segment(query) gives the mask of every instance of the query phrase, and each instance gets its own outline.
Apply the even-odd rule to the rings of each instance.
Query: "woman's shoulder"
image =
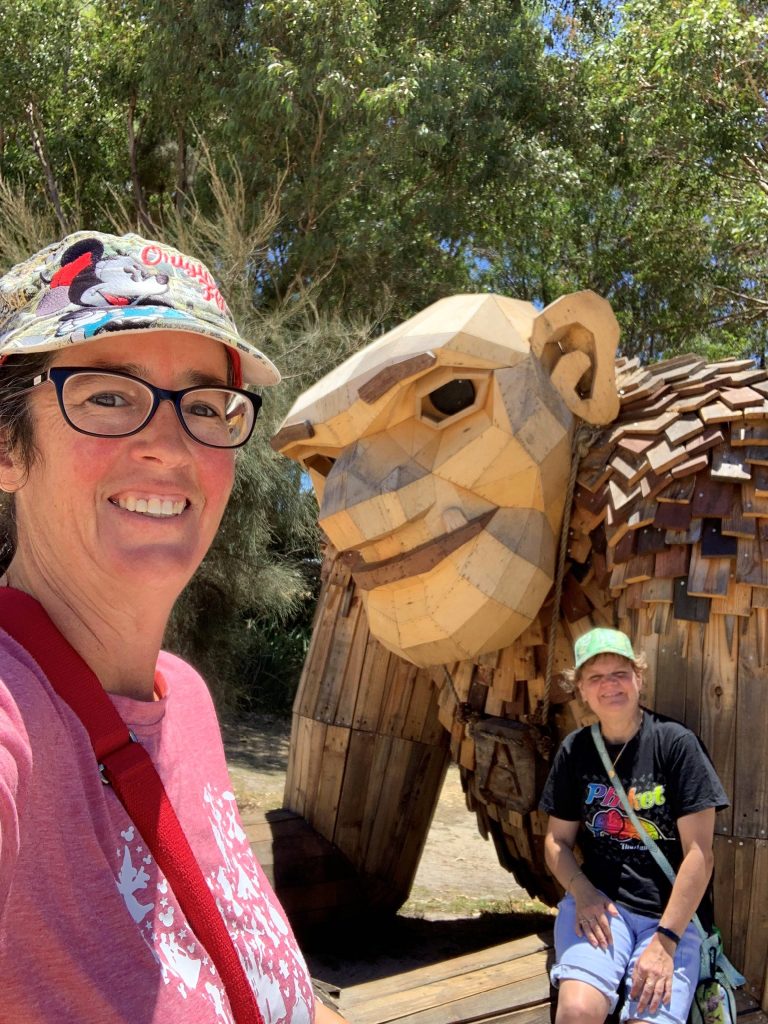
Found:
[[[188,707],[193,705],[213,711],[214,706],[209,688],[202,676],[193,666],[179,656],[167,651],[161,651],[158,657],[156,668],[156,687],[160,690],[161,696],[170,695],[174,704],[182,703]]]
[[[563,756],[580,755],[587,751],[591,751],[594,747],[594,742],[591,733],[591,726],[587,725],[578,728],[567,734],[562,741],[559,747],[559,751]]]
[[[38,720],[44,717],[46,707],[57,713],[54,693],[47,678],[30,653],[9,635],[0,629],[0,712],[5,716],[18,712],[23,716]]]
[[[700,743],[695,733],[683,723],[676,719],[643,706],[644,719],[650,733],[668,742]]]

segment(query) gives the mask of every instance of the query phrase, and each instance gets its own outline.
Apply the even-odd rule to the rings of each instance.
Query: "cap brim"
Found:
[[[202,319],[168,307],[152,306],[136,306],[114,309],[94,308],[92,316],[81,316],[77,320],[73,330],[63,332],[61,316],[55,314],[45,317],[37,317],[34,322],[6,337],[0,354],[6,355],[58,350],[84,344],[120,333],[151,333],[174,330],[211,338],[237,351],[240,355],[243,384],[268,386],[278,383],[281,378],[279,371],[261,351],[240,337]]]

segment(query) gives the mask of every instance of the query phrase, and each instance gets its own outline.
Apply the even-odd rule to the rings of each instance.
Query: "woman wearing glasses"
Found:
[[[627,982],[621,1020],[685,1024],[698,979],[700,940],[691,920],[697,910],[706,927],[711,923],[711,907],[706,896],[713,865],[712,845],[716,811],[728,806],[728,799],[708,757],[695,735],[679,723],[641,707],[639,698],[646,663],[643,655],[635,656],[629,637],[614,629],[596,628],[576,639],[574,671],[565,675],[598,720],[608,755],[642,825],[671,863],[678,877],[672,887],[622,807],[587,726],[568,735],[557,753],[539,806],[550,815],[544,849],[548,866],[567,893],[560,904],[555,929],[556,962],[550,977],[558,988],[557,1023],[601,1024],[617,1005],[622,985]],[[578,839],[584,859],[580,866],[572,852]]]
[[[235,806],[210,696],[193,668],[159,649],[172,605],[212,543],[232,486],[236,450],[250,438],[261,400],[243,386],[274,384],[280,377],[271,362],[239,335],[212,276],[202,263],[151,241],[82,232],[44,250],[0,279],[0,487],[13,498],[14,551],[5,576],[0,631],[0,1019],[33,1022],[253,1022],[309,1024],[316,1013],[309,977],[287,921],[252,855]]]

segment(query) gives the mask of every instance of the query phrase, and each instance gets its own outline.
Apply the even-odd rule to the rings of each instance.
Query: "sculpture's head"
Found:
[[[559,298],[540,313],[529,303],[485,293],[444,298],[354,355],[299,397],[272,444],[308,469],[320,504],[320,523],[332,544],[347,558],[365,602],[371,632],[389,649],[420,666],[468,659],[510,644],[536,616],[553,581],[556,539],[562,519],[575,415],[591,423],[609,423],[619,411],[613,369],[619,328],[608,303],[589,291]]]

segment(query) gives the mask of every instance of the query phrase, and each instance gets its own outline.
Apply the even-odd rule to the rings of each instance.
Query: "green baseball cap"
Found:
[[[575,666],[577,670],[585,663],[598,655],[612,653],[626,658],[634,662],[636,658],[631,642],[628,636],[622,632],[608,628],[594,628],[576,640],[574,646]]]
[[[117,236],[91,231],[79,231],[38,252],[0,277],[0,363],[10,355],[53,350],[86,343],[117,331],[152,332],[178,330],[214,338],[238,355],[243,382],[263,386],[277,383],[281,376],[273,364],[254,344],[242,337],[211,273],[203,263],[167,245],[144,239],[134,234]]]

